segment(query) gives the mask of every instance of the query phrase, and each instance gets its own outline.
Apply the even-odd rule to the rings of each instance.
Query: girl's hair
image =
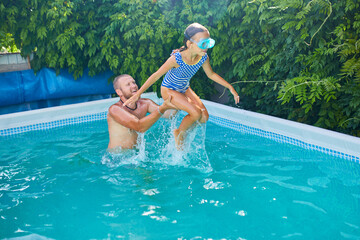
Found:
[[[187,48],[187,41],[188,41],[196,34],[200,32],[203,32],[208,31],[207,28],[202,25],[198,23],[191,23],[186,29],[184,33],[184,37],[183,44],[184,44],[179,50],[180,52],[186,50]]]

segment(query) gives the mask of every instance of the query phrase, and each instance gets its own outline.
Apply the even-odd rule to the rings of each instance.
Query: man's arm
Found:
[[[141,119],[138,119],[137,117],[123,109],[122,107],[116,105],[112,105],[109,109],[109,115],[117,122],[125,127],[129,128],[138,132],[144,132],[148,130],[161,116],[161,115],[157,110],[152,112],[152,113]],[[164,109],[160,109],[161,113],[163,113]]]
[[[170,103],[167,103],[170,105],[168,106],[174,109],[169,109],[165,111],[162,117],[164,118],[168,118],[174,116],[177,112],[176,107]],[[147,101],[148,108],[148,112],[151,113],[155,111],[157,111],[157,107],[160,105],[158,105],[153,101],[150,99],[143,99]]]

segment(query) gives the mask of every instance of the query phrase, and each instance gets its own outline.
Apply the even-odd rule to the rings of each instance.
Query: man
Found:
[[[124,102],[135,94],[138,90],[135,80],[129,75],[124,74],[119,76],[114,79],[113,84],[115,90],[120,99],[118,102],[110,106],[107,117],[109,136],[109,142],[108,149],[112,149],[116,147],[120,147],[124,149],[129,149],[134,147],[137,142],[137,132],[146,132],[164,113],[164,117],[169,117],[172,112],[167,110],[175,107],[170,104],[171,99],[167,100],[160,107],[150,99],[140,98],[139,100],[128,106],[123,106]],[[151,113],[147,116],[145,115]]]

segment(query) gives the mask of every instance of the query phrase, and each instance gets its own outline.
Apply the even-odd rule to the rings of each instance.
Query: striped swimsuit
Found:
[[[182,59],[180,52],[176,52],[174,53],[176,61],[179,66],[178,68],[173,68],[168,71],[165,76],[161,85],[170,89],[175,90],[181,93],[185,93],[185,91],[189,88],[190,84],[190,80],[191,78],[199,69],[206,60],[207,58],[207,54],[201,57],[201,58],[197,64],[191,65],[186,64]]]

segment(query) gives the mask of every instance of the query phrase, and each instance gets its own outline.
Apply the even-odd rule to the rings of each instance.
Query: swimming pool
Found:
[[[59,120],[56,114],[46,113],[47,118],[55,120],[49,125],[45,123],[37,124],[35,118],[27,117],[28,129],[44,129],[40,131],[26,131],[24,127],[11,128],[18,133],[0,137],[1,176],[0,189],[0,239],[25,236],[29,239],[259,239],[360,239],[360,166],[355,155],[344,153],[345,158],[335,150],[333,155],[319,148],[317,152],[300,144],[312,144],[283,135],[223,120],[220,124],[215,117],[206,126],[199,126],[191,131],[188,148],[183,155],[175,150],[168,129],[174,126],[179,119],[171,121],[161,120],[143,137],[138,150],[109,156],[105,151],[108,142],[107,127],[104,114],[94,111],[88,117],[76,117]],[[81,111],[88,112],[83,106]],[[267,134],[268,138],[258,135]],[[55,125],[60,127],[47,129]],[[284,143],[287,137],[290,142]]]

